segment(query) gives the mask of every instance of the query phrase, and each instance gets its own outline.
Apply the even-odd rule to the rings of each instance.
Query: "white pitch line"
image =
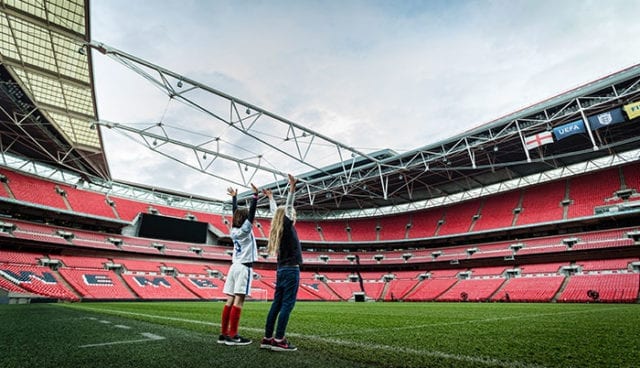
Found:
[[[382,350],[397,353],[401,353],[467,362],[469,363],[508,368],[545,368],[544,366],[515,361],[505,361],[492,358],[447,353],[439,351],[432,351],[377,344],[364,343],[347,340],[336,339],[313,335],[307,335],[295,333],[286,334],[291,337],[298,337],[338,345],[347,346],[365,349]],[[219,323],[215,323],[202,321],[140,313],[107,309],[83,308],[83,309],[101,312],[105,312],[143,317],[204,325],[215,326],[219,326]],[[245,327],[241,329],[256,332],[264,332],[264,329]]]
[[[122,344],[126,344],[146,342],[161,340],[165,339],[164,337],[149,333],[141,333],[142,336],[146,337],[145,339],[133,340],[127,340],[117,341],[104,343],[90,344],[78,346],[81,348],[95,347],[115,345]]]

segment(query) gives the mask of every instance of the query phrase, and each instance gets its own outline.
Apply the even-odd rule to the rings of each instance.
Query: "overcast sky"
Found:
[[[637,1],[568,1],[515,0],[497,1],[194,1],[95,0],[91,2],[91,39],[107,44],[239,98],[365,152],[388,148],[400,152],[427,145],[486,123],[524,107],[640,62],[638,43]],[[208,124],[203,116],[186,118],[185,107],[176,105],[133,72],[109,58],[94,52],[94,68],[99,118],[140,127],[160,121],[190,129]],[[103,141],[113,178],[226,200],[225,188],[230,184],[178,165],[117,132],[103,129]],[[270,166],[286,173],[292,166],[283,160],[271,160]],[[225,130],[219,131],[209,133],[213,136],[225,135]]]

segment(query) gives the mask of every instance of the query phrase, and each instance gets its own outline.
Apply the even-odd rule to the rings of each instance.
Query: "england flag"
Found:
[[[548,132],[544,132],[531,136],[525,137],[525,143],[527,150],[530,150],[537,147],[544,145],[549,144],[554,142],[551,132],[547,131]]]

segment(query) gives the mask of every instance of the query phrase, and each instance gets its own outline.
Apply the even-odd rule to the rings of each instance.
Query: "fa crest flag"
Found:
[[[629,119],[633,119],[639,116],[640,116],[640,101],[637,101],[623,106],[623,108],[627,115]]]
[[[611,110],[589,117],[588,120],[591,130],[595,130],[611,125],[620,123],[625,121],[624,117],[622,113],[622,109],[618,108]]]
[[[554,142],[551,132],[544,132],[531,136],[525,137],[525,143],[527,150],[530,150],[537,147],[544,145],[549,144]]]
[[[586,132],[584,122],[580,119],[564,125],[557,127],[553,129],[553,134],[557,142],[558,141],[573,135]]]

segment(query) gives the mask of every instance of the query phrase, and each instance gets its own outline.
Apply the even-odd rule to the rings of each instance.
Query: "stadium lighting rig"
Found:
[[[551,171],[562,171],[576,162],[587,162],[586,166],[606,157],[628,156],[625,151],[637,149],[638,135],[619,133],[604,140],[589,127],[591,117],[637,99],[640,94],[640,64],[621,71],[502,117],[456,136],[399,154],[390,150],[366,153],[243,100],[124,52],[97,42],[90,42],[83,45],[87,50],[93,49],[134,71],[163,92],[170,101],[177,101],[203,114],[214,123],[222,123],[225,130],[251,142],[251,148],[241,152],[229,141],[217,136],[200,137],[201,141],[189,142],[170,132],[170,126],[155,122],[143,129],[113,122],[97,121],[93,124],[138,137],[138,142],[166,157],[201,172],[231,183],[247,187],[252,180],[263,183],[274,180],[268,187],[281,195],[287,187],[286,175],[273,162],[284,163],[301,181],[299,193],[308,197],[304,208],[323,206],[330,211],[341,208],[365,211],[370,208],[387,208],[393,212],[397,206],[415,206],[419,203],[465,197],[466,193],[477,192],[501,183]],[[584,139],[567,145],[551,139],[551,133],[577,119],[584,122]],[[233,177],[216,167],[220,161],[233,164],[238,173]],[[188,161],[174,150],[178,147],[190,153],[192,158]],[[538,181],[521,184],[533,185]]]
[[[397,176],[396,172],[406,169],[401,165],[394,165],[264,109],[167,69],[102,43],[92,42],[83,45],[109,57],[135,72],[161,90],[171,99],[181,102],[206,115],[249,137],[261,146],[283,158],[297,162],[301,168],[316,174],[316,178],[300,177],[312,203],[316,192],[326,193],[347,194],[352,186],[359,186],[362,181],[375,179],[380,181],[380,192],[369,191],[369,195],[388,197],[388,176]],[[199,171],[233,183],[247,187],[257,173],[264,172],[273,175],[275,179],[287,176],[282,172],[264,165],[264,159],[256,162],[241,159],[217,150],[212,150],[172,138],[167,134],[155,134],[146,129],[139,129],[119,123],[104,121],[97,121],[93,124],[139,136],[145,142],[149,139],[157,145],[144,144],[149,148],[169,158]],[[216,158],[235,162],[240,170],[240,180],[235,180],[213,174],[207,171],[208,165],[204,163],[194,165],[160,150],[163,143],[190,149],[200,157],[210,158],[209,164]],[[341,166],[336,170],[328,171],[324,166],[316,164],[311,156],[316,147],[322,147]],[[215,111],[213,105],[208,105],[189,96],[203,92],[225,103],[228,108],[228,114]],[[258,129],[266,119],[271,126],[279,126],[283,136],[269,141]],[[354,175],[356,161],[361,161],[357,169],[367,175]],[[253,170],[252,175],[245,175],[249,167]]]

